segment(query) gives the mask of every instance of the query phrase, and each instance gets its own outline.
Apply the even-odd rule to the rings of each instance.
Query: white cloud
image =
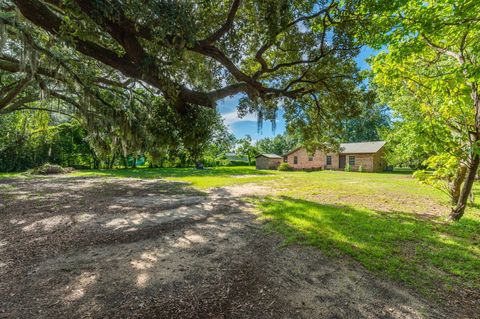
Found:
[[[241,122],[257,122],[257,115],[255,114],[248,113],[248,114],[241,118],[238,117],[238,115],[237,111],[234,111],[222,114],[222,116],[226,125],[230,125],[234,123]]]

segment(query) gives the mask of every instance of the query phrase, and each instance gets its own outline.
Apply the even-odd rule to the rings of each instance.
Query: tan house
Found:
[[[278,155],[274,154],[260,154],[255,157],[256,159],[256,169],[273,169],[271,170],[277,169],[277,168],[282,161],[282,157]]]
[[[352,171],[358,171],[361,165],[362,171],[371,172],[380,172],[385,170],[386,164],[383,158],[385,141],[377,141],[373,142],[345,143],[340,144],[340,148],[338,153],[325,153],[317,150],[311,157],[303,146],[284,155],[283,160],[289,164],[294,169],[319,169],[344,170],[348,163]]]

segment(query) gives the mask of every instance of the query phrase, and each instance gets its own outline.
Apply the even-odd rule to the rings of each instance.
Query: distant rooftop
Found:
[[[379,151],[385,144],[385,141],[375,141],[371,142],[367,142],[349,143],[341,143],[340,146],[340,153],[346,154],[347,153],[375,153]]]
[[[260,154],[255,157],[263,156],[269,158],[277,158],[281,159],[282,157],[276,154]]]

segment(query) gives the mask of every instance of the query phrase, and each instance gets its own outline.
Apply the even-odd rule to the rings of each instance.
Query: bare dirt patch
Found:
[[[265,233],[240,197],[271,194],[271,190],[249,184],[216,189],[203,194],[180,183],[152,180],[101,178],[48,177],[31,179],[10,179],[0,181],[0,317],[17,318],[124,318],[421,318],[454,318],[455,314],[442,315],[441,308],[426,301],[407,289],[377,278],[354,263],[328,258],[314,248],[295,246],[283,247],[281,238]]]

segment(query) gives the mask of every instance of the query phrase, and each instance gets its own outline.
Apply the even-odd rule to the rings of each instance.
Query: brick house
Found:
[[[338,153],[325,153],[317,150],[311,157],[303,146],[284,155],[282,159],[295,169],[320,169],[343,170],[348,163],[353,171],[358,171],[361,165],[363,171],[370,172],[380,172],[385,170],[386,164],[383,158],[385,141],[375,141],[375,142],[341,143],[340,148]]]
[[[275,170],[279,166],[282,161],[282,157],[278,155],[274,154],[260,154],[255,157],[256,161],[256,169],[268,169]]]

